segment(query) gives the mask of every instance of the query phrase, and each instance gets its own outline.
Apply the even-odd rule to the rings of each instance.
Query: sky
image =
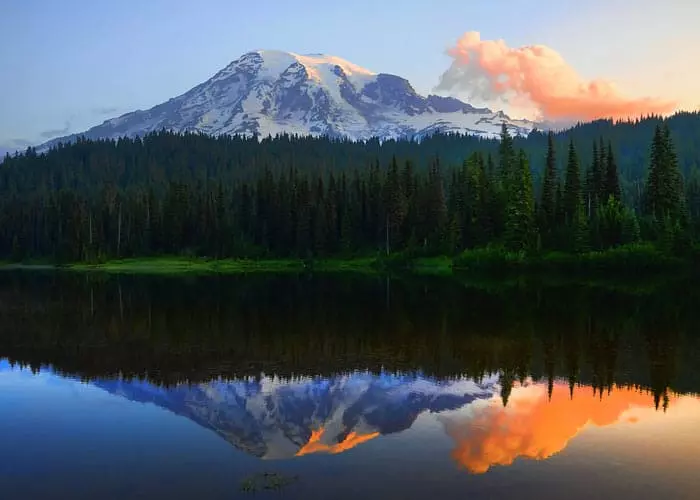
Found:
[[[498,101],[507,112],[525,114],[532,111],[531,93],[549,91],[555,80],[569,93],[565,96],[536,95],[534,106],[548,117],[561,115],[563,101],[583,117],[599,97],[621,112],[637,105],[651,109],[700,109],[700,66],[695,62],[700,44],[700,3],[696,0],[590,0],[583,2],[568,0],[356,0],[343,2],[315,0],[267,0],[255,3],[248,0],[123,0],[116,2],[85,0],[3,0],[0,5],[0,149],[22,148],[71,133],[80,132],[122,113],[148,108],[183,93],[207,79],[242,54],[255,49],[277,49],[300,53],[324,53],[338,56],[376,72],[391,73],[407,78],[418,92],[455,95],[475,104]],[[492,54],[495,46],[501,47],[501,65],[482,61],[478,72],[466,71],[476,54]],[[506,67],[520,80],[512,88],[495,90],[499,79],[495,73]],[[531,46],[546,46],[545,59],[533,60]],[[565,72],[549,66],[566,65]],[[464,48],[467,40],[478,43]],[[478,37],[464,35],[478,31]]]

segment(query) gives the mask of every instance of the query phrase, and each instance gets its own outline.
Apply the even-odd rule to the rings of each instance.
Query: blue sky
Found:
[[[377,72],[394,73],[409,79],[420,93],[429,93],[452,61],[444,53],[465,31],[480,31],[483,39],[504,39],[511,47],[543,43],[558,51],[584,78],[607,77],[634,95],[653,95],[681,100],[686,107],[696,108],[700,103],[695,91],[700,85],[694,47],[700,46],[700,2],[693,0],[636,0],[542,1],[522,0],[354,0],[350,2],[267,0],[256,2],[236,0],[122,0],[114,2],[90,0],[5,0],[0,3],[0,68],[0,148],[40,143],[50,138],[84,130],[120,113],[147,108],[185,92],[249,50],[268,48],[304,53],[326,53],[336,55]]]

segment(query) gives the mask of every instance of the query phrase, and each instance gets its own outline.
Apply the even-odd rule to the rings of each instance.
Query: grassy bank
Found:
[[[686,270],[697,265],[700,252],[696,249],[683,256],[675,256],[664,253],[650,244],[634,244],[601,251],[595,251],[577,254],[556,252],[529,255],[524,252],[509,252],[502,249],[490,248],[466,251],[453,259],[453,269],[459,272],[495,275],[505,275],[539,273],[562,273],[591,276],[598,275],[622,275],[637,276],[644,274],[664,273],[676,270]]]
[[[237,259],[217,259],[170,257],[156,257],[113,260],[100,263],[79,263],[57,266],[61,269],[86,272],[97,271],[111,273],[134,274],[234,274],[261,273],[291,273],[318,272],[379,274],[396,270],[409,271],[420,274],[440,274],[451,273],[451,259],[447,257],[426,258],[412,260],[410,270],[401,266],[401,269],[386,265],[384,260],[369,257],[342,259],[338,258],[309,261],[298,259],[265,259],[259,260]],[[14,267],[30,268],[31,266],[14,265]]]
[[[248,260],[226,259],[219,260],[199,258],[169,257],[154,257],[152,258],[136,258],[113,260],[97,263],[78,263],[59,266],[63,269],[75,271],[98,271],[112,273],[139,274],[206,274],[210,273],[229,274],[264,272],[302,272],[305,264],[300,260]]]
[[[453,258],[447,256],[429,257],[413,257],[399,253],[388,256],[309,260],[295,259],[214,259],[171,256],[112,260],[98,263],[77,263],[53,266],[46,263],[0,263],[0,267],[7,269],[60,269],[84,272],[96,271],[110,273],[133,274],[234,274],[263,273],[346,272],[370,274],[405,273],[442,276],[457,274],[502,279],[523,275],[560,275],[584,277],[602,276],[611,277],[640,276],[696,268],[700,262],[700,253],[697,249],[682,258],[666,255],[650,245],[632,245],[599,252],[590,252],[581,254],[549,253],[529,255],[523,252],[510,252],[496,248],[468,250]]]

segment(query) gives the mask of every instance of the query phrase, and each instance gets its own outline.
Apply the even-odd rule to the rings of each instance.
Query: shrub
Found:
[[[384,253],[379,253],[374,261],[373,266],[380,271],[407,271],[413,268],[413,264],[414,256],[412,252],[404,251],[406,252],[397,252],[387,255]]]
[[[486,247],[486,248],[467,250],[462,253],[453,259],[453,269],[457,270],[472,271],[495,272],[503,272],[515,270],[523,268],[526,264],[526,253],[523,251],[510,251],[497,247]]]

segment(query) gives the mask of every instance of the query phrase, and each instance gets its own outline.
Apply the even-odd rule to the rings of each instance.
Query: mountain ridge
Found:
[[[529,120],[513,120],[501,111],[475,107],[456,98],[431,94],[426,97],[418,94],[408,80],[396,75],[371,71],[339,57],[325,54],[299,54],[277,50],[256,50],[244,54],[214,74],[211,78],[182,94],[145,110],[136,110],[108,120],[82,133],[56,138],[39,146],[41,151],[61,142],[71,142],[80,137],[92,139],[115,139],[125,136],[133,137],[164,129],[176,132],[200,132],[213,135],[273,136],[283,134],[341,137],[353,140],[411,138],[418,138],[438,132],[456,132],[488,137],[497,137],[503,122],[513,134],[526,135],[537,126]]]

